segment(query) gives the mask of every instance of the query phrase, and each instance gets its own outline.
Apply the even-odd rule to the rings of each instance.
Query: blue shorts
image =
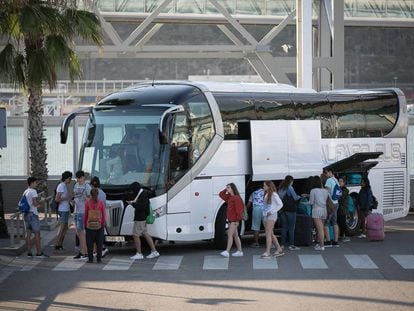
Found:
[[[325,224],[324,224],[326,227],[333,226],[337,224],[337,216],[338,208],[339,204],[338,203],[334,203],[335,208],[335,212],[327,216],[327,218],[325,220]]]
[[[68,224],[69,221],[70,211],[60,211],[58,212],[59,218],[60,225],[61,224]]]
[[[40,223],[38,215],[36,215],[31,212],[24,214],[24,219],[25,227],[26,231],[29,231],[35,233],[40,232]]]
[[[252,214],[252,221],[251,230],[256,231],[260,231],[260,229],[262,221],[262,206],[258,205],[254,205],[253,207]]]
[[[79,231],[83,231],[85,230],[84,223],[84,213],[76,213],[74,217],[76,230]]]

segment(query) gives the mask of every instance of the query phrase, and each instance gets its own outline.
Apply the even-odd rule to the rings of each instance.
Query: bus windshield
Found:
[[[124,186],[136,181],[153,190],[158,190],[163,187],[165,177],[160,174],[163,166],[160,160],[162,156],[162,150],[159,140],[159,126],[160,118],[166,107],[142,107],[131,109],[123,107],[116,107],[112,109],[96,109],[87,123],[82,144],[80,160],[81,168],[86,172],[90,172],[92,176],[99,176],[102,186]]]

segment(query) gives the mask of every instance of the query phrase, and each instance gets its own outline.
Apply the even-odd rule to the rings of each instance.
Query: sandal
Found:
[[[280,257],[285,255],[285,254],[282,250],[282,252],[277,251],[272,255],[275,257]]]
[[[268,259],[273,257],[271,256],[267,253],[263,253],[261,256],[262,259]]]

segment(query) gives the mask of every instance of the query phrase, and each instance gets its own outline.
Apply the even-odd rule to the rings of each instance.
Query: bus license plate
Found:
[[[125,242],[125,237],[123,236],[106,236],[105,239],[106,242]]]

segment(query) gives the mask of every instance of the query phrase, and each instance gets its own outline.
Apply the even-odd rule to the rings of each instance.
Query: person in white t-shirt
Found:
[[[28,254],[27,252],[27,257],[32,258],[32,232],[35,236],[36,258],[45,258],[49,257],[41,251],[40,234],[40,223],[37,209],[40,205],[36,189],[37,185],[37,179],[34,177],[29,177],[27,180],[28,187],[23,194],[26,198],[30,208],[28,212],[24,214],[24,221],[26,232],[26,243]]]
[[[70,206],[71,196],[69,192],[68,186],[71,182],[72,178],[72,172],[66,171],[62,174],[61,183],[57,187],[55,201],[58,202],[58,211],[60,226],[59,232],[56,239],[55,248],[57,250],[63,250],[63,241],[66,233],[68,229],[68,225],[70,213]]]
[[[325,231],[325,240],[324,247],[339,247],[338,239],[339,237],[339,228],[337,224],[337,213],[339,205],[338,199],[335,199],[334,192],[335,186],[340,187],[338,181],[335,177],[332,169],[326,169],[324,173],[327,178],[325,185],[326,190],[328,191],[334,205],[335,209],[334,213],[328,215],[325,221],[324,227]],[[334,232],[334,239],[332,242],[330,237],[329,226],[333,226]]]

